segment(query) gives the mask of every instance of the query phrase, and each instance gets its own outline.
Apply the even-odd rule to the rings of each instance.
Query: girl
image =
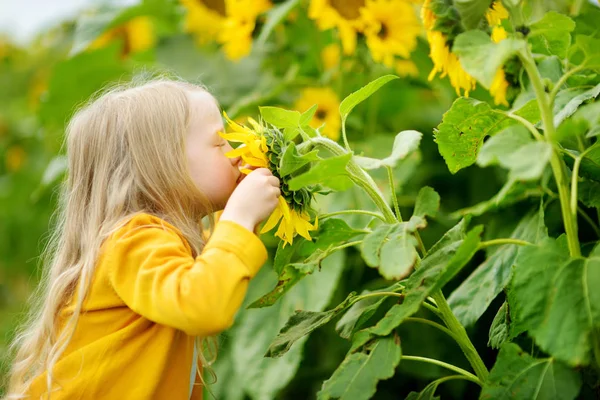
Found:
[[[244,178],[240,171],[240,160],[225,157],[231,146],[217,134],[224,128],[217,102],[205,89],[190,84],[162,79],[144,84],[110,90],[79,111],[69,123],[66,139],[69,173],[63,191],[57,229],[46,252],[43,280],[34,298],[41,299],[12,345],[15,357],[9,377],[7,398],[98,399],[202,399],[202,386],[191,384],[204,382],[195,367],[203,359],[198,339],[210,337],[228,328],[243,300],[249,281],[266,261],[267,251],[253,231],[276,207],[280,193],[279,180],[266,169],[256,169]],[[201,219],[218,210],[223,213],[205,244]]]

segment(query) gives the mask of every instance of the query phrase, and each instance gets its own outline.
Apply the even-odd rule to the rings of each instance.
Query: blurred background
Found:
[[[395,170],[397,193],[402,210],[409,214],[420,186],[429,185],[440,193],[442,212],[422,235],[428,247],[456,221],[456,212],[489,199],[501,188],[506,174],[496,169],[465,169],[451,176],[433,141],[433,130],[458,94],[445,78],[429,77],[432,67],[418,0],[384,1],[367,16],[389,30],[361,31],[357,21],[363,1],[303,0],[271,1],[160,0],[122,1],[65,0],[50,2],[40,0],[0,1],[0,366],[0,378],[8,368],[7,345],[27,306],[27,300],[40,274],[39,256],[49,232],[59,184],[66,170],[62,142],[65,125],[77,106],[104,85],[154,73],[172,73],[208,87],[231,117],[239,122],[258,115],[258,105],[271,105],[303,111],[318,103],[314,126],[325,125],[322,133],[336,140],[340,137],[339,103],[345,96],[384,74],[395,74],[402,78],[390,83],[354,110],[347,122],[349,138],[356,152],[375,157],[388,155],[395,135],[401,130],[414,129],[424,133],[420,151],[402,162]],[[349,344],[335,333],[333,323],[300,341],[281,359],[263,359],[265,349],[295,309],[323,310],[342,300],[349,293],[382,284],[378,272],[365,266],[355,249],[328,258],[320,272],[306,278],[273,307],[240,311],[235,326],[222,335],[216,370],[219,382],[209,387],[218,399],[312,398],[344,357]],[[403,327],[403,347],[468,368],[458,349],[432,329]],[[432,365],[400,364],[397,376],[379,385],[377,399],[401,398],[443,372]],[[515,208],[499,210],[484,202],[486,235],[494,237],[498,230],[508,231],[537,201],[534,197]],[[325,210],[371,206],[362,193],[353,189],[322,198],[316,207]],[[487,348],[488,328],[500,302],[468,331],[486,360],[493,363],[495,353]],[[246,302],[254,300],[274,287],[276,276],[267,265],[252,283]],[[441,398],[462,399],[470,397],[466,384],[459,382],[440,387]],[[470,96],[492,102],[486,91],[478,87]],[[387,177],[375,174],[376,181],[386,190]],[[263,238],[273,252],[277,242],[268,236]],[[398,43],[393,49],[385,43],[390,37]],[[567,2],[556,1],[556,8],[566,7]],[[399,28],[389,20],[395,15]]]

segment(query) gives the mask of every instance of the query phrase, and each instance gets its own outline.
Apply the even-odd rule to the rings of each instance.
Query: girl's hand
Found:
[[[239,184],[230,197],[225,207],[220,220],[229,220],[237,223],[247,228],[248,230],[253,231],[258,224],[269,216],[278,204],[278,198],[281,194],[280,189],[280,181],[266,168],[260,168],[253,171],[244,178]]]

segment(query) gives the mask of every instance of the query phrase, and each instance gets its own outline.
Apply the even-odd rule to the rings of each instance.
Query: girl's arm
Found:
[[[109,279],[116,292],[133,311],[155,322],[176,328],[192,336],[208,336],[216,334],[230,327],[246,293],[249,280],[256,274],[267,258],[266,248],[257,236],[247,229],[231,221],[220,221],[201,254],[194,259],[190,254],[189,248],[175,231],[163,226],[147,226],[129,231],[115,240],[114,245],[107,248],[106,259],[109,270]]]

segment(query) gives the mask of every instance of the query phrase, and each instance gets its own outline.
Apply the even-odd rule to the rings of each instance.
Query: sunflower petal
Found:
[[[264,233],[269,231],[273,229],[279,221],[281,219],[282,215],[281,209],[278,206],[272,213],[267,221],[261,230],[260,233]]]

